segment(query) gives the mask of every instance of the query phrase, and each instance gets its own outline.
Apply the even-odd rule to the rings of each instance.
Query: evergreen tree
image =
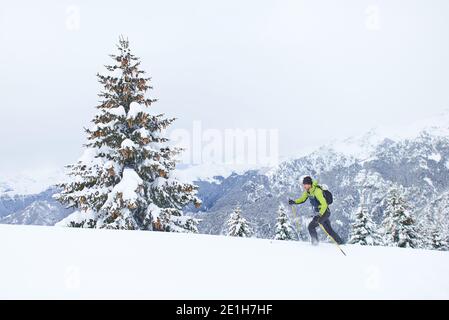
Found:
[[[404,192],[397,187],[393,187],[387,192],[386,203],[386,208],[384,214],[384,219],[382,224],[383,230],[383,235],[384,243],[389,246],[417,248],[421,246],[421,237],[418,231],[415,221],[410,213],[410,208],[405,199]]]
[[[248,223],[245,218],[241,215],[241,210],[239,206],[237,206],[233,211],[231,214],[229,219],[227,223],[228,227],[228,231],[227,235],[229,236],[242,237],[250,237],[253,233]]]
[[[423,230],[423,243],[422,247],[426,249],[435,250],[439,250],[444,251],[449,250],[449,237],[447,232],[447,228],[443,221],[439,220],[437,216],[426,213],[420,222],[421,230]]]
[[[429,249],[445,251],[449,250],[449,238],[447,234],[446,235],[440,225],[439,225],[435,223],[433,224],[432,224],[428,231],[427,238],[427,248]]]
[[[430,203],[425,209],[419,222],[422,230],[424,230],[425,243],[423,248],[435,250],[449,250],[449,227],[447,221],[449,197],[449,193],[444,193],[432,201]]]
[[[359,206],[356,212],[355,220],[352,225],[352,230],[350,238],[348,243],[352,244],[369,245],[381,245],[382,243],[381,239],[377,232],[377,228],[375,224],[372,219],[371,215],[366,206],[364,198],[362,193],[361,201]]]
[[[295,234],[290,222],[286,213],[285,207],[281,204],[280,204],[278,209],[278,213],[277,222],[275,228],[275,240],[294,240],[295,238]]]
[[[156,100],[146,96],[151,87],[150,80],[140,68],[140,60],[131,53],[128,40],[120,37],[118,47],[118,54],[111,56],[115,64],[105,66],[108,71],[106,75],[97,74],[103,89],[100,94],[101,101],[91,127],[85,130],[87,135],[87,142],[84,153],[77,163],[68,166],[70,180],[59,185],[63,190],[55,197],[62,203],[79,210],[64,220],[63,224],[74,227],[151,230],[182,232],[197,232],[197,220],[183,215],[181,208],[192,202],[198,207],[201,202],[196,196],[197,186],[176,180],[171,174],[176,164],[176,157],[182,149],[169,147],[167,138],[163,136],[163,132],[175,119],[165,118],[163,114],[154,114],[149,111]]]

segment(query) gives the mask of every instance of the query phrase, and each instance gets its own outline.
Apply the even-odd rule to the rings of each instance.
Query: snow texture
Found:
[[[129,139],[124,139],[126,140],[123,140],[121,144],[121,148],[125,149],[126,148],[132,149],[135,148],[139,147],[133,142],[133,141]]]
[[[60,227],[65,227],[68,225],[72,222],[76,224],[80,224],[84,221],[89,221],[90,219],[95,220],[95,214],[92,210],[89,210],[85,211],[76,211],[72,213],[72,214],[55,224],[55,226]]]
[[[442,158],[440,153],[432,153],[428,158],[435,161],[436,162],[440,162]]]
[[[117,195],[117,194],[121,194],[121,198],[125,201],[129,201],[131,203],[135,202],[139,196],[136,192],[143,183],[143,181],[135,171],[131,168],[125,168],[123,172],[123,176],[120,182],[115,185],[111,192],[108,196],[108,199],[103,206],[104,207],[108,206],[113,202]]]
[[[140,113],[148,113],[148,108],[144,105],[142,105],[136,102],[131,102],[129,110],[127,114],[127,119],[131,119],[136,118],[139,114]]]
[[[331,244],[321,244],[318,248],[302,242],[176,233],[25,226],[0,225],[0,255],[4,263],[0,264],[0,299],[249,299],[449,299],[449,256],[447,252],[412,249],[350,245],[343,246],[348,256],[344,256]],[[283,274],[289,281],[279,281],[280,263]],[[178,272],[182,261],[182,272],[186,277],[172,276]]]
[[[119,117],[124,117],[126,114],[126,112],[123,106],[119,106],[115,108],[111,108],[107,109],[108,112],[113,115]]]

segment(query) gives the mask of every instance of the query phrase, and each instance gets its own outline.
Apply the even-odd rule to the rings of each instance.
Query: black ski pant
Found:
[[[312,239],[312,243],[314,244],[318,243],[318,238],[316,228],[319,227],[319,223],[321,224],[326,231],[338,244],[342,244],[343,242],[339,235],[333,230],[329,219],[330,215],[330,211],[326,209],[326,211],[322,216],[318,215],[314,216],[311,222],[309,223],[308,228],[310,235]]]

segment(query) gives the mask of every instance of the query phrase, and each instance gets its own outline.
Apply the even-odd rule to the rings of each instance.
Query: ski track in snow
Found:
[[[106,299],[344,299],[449,299],[449,253],[444,252],[410,249],[344,245],[347,256],[343,256],[333,244],[321,244],[318,248],[302,242],[291,242],[249,238],[245,239],[219,236],[130,231],[94,230],[48,227],[0,225],[0,253],[2,260],[0,267],[0,298],[85,299],[97,298]]]

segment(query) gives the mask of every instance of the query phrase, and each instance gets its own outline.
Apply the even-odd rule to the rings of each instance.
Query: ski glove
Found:
[[[290,199],[289,198],[289,202],[288,200],[289,205],[293,205],[296,204],[294,200]]]

